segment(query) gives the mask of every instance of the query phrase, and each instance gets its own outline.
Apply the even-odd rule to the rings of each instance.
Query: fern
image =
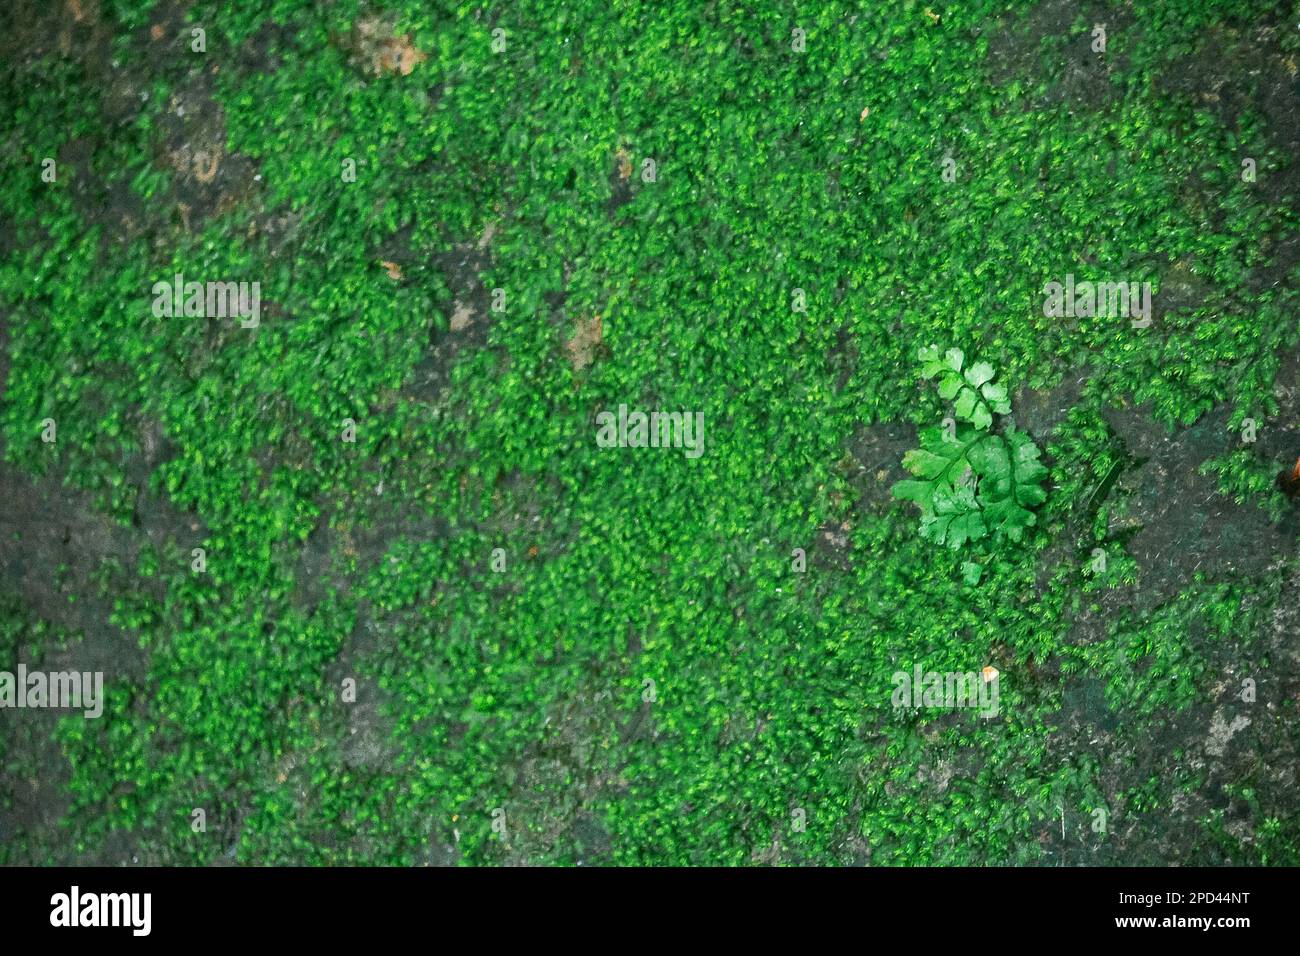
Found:
[[[995,374],[993,367],[985,362],[976,363],[963,371],[964,353],[959,349],[950,349],[941,356],[937,345],[920,349],[919,357],[922,362],[922,377],[928,380],[939,375],[938,389],[941,398],[954,402],[954,411],[957,419],[971,423],[981,430],[988,429],[993,422],[993,413],[1005,415],[1010,413],[1011,408],[1006,387],[993,381]]]
[[[1039,460],[1040,452],[1030,436],[1009,423],[1000,433],[991,430],[995,415],[1009,415],[1011,408],[1005,385],[994,382],[994,368],[984,361],[964,368],[965,355],[958,349],[950,349],[941,356],[936,346],[920,349],[923,378],[937,378],[940,397],[953,402],[955,419],[968,424],[947,423],[947,427],[922,429],[921,447],[905,453],[903,465],[915,478],[897,482],[891,490],[895,497],[915,503],[921,512],[921,536],[956,549],[990,535],[1020,541],[1026,529],[1037,523],[1033,509],[1047,498],[1042,484],[1048,472]],[[969,581],[975,577],[973,567],[963,571]]]

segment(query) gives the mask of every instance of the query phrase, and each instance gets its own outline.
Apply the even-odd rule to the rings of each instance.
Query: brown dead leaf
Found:
[[[602,317],[598,313],[593,319],[587,320],[580,319],[575,323],[574,336],[565,343],[572,366],[575,371],[580,370],[592,362],[596,348],[602,343]]]
[[[625,147],[621,147],[616,151],[616,156],[618,163],[618,174],[620,179],[624,180],[628,180],[631,176],[633,169],[631,157],[628,151]]]
[[[154,24],[150,30],[150,35],[153,41],[157,41],[162,39],[165,31],[161,24]]]
[[[428,59],[428,55],[414,46],[409,35],[395,36],[392,25],[377,18],[364,18],[355,23],[353,40],[356,54],[364,67],[372,74],[379,75],[397,73],[403,76],[409,75],[416,65]]]
[[[404,76],[409,75],[416,65],[428,59],[427,54],[417,49],[412,45],[409,37],[394,38],[385,44],[378,62],[378,72],[397,72]]]
[[[219,152],[211,153],[211,160],[209,164],[209,155],[205,152],[199,152],[194,155],[194,166],[195,178],[201,183],[210,183],[215,177],[219,167]]]
[[[473,310],[469,305],[458,299],[453,303],[453,311],[450,321],[450,331],[461,331],[466,328],[472,323],[473,317]]]
[[[863,109],[860,115],[860,122],[864,121],[869,116],[870,112],[869,106]]]
[[[381,259],[380,263],[385,269],[389,277],[394,280],[400,280],[403,276],[402,270],[397,263]]]

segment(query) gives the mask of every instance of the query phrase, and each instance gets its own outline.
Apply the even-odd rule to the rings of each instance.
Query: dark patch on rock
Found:
[[[1013,412],[1017,426],[1031,435],[1040,448],[1045,447],[1057,428],[1080,401],[1087,383],[1094,373],[1091,368],[1081,368],[1067,373],[1058,385],[1044,390],[1022,388],[1014,395]]]
[[[481,273],[489,268],[491,259],[489,249],[491,234],[489,229],[477,243],[457,244],[434,258],[435,265],[444,275],[451,296],[442,306],[449,317],[449,328],[443,333],[435,324],[430,327],[430,349],[415,366],[404,390],[406,394],[424,401],[437,401],[450,383],[451,370],[463,350],[475,351],[486,347],[490,328],[491,291],[482,282]]]
[[[621,174],[619,166],[620,161],[616,158],[613,168],[609,174],[608,181],[610,188],[610,197],[606,205],[606,211],[610,221],[618,221],[620,210],[634,199],[635,195],[632,185],[632,176],[635,170],[625,177]],[[634,162],[629,158],[628,163]]]
[[[214,97],[215,82],[209,71],[190,74],[188,82],[174,93],[159,123],[160,144],[158,161],[172,170],[173,198],[182,227],[189,233],[199,232],[208,219],[225,214],[257,194],[256,167],[252,160],[228,150],[224,111]]]
[[[92,509],[89,494],[69,488],[50,475],[36,481],[8,464],[0,464],[0,549],[1,587],[19,597],[35,615],[83,636],[73,655],[78,670],[103,670],[107,679],[143,677],[146,659],[135,638],[110,623],[114,592],[103,581],[121,583],[126,568],[135,566],[146,542],[165,560],[188,561],[190,549],[203,539],[205,532],[197,520],[175,511],[169,504],[142,493],[137,503],[136,527],[121,524]],[[154,599],[162,597],[155,584]]]
[[[881,423],[859,427],[848,443],[848,456],[841,463],[841,469],[850,485],[857,494],[859,511],[876,514],[883,513],[898,502],[889,491],[894,483],[909,477],[902,464],[904,454],[919,444],[916,426],[904,423]]]
[[[1065,106],[1072,110],[1100,110],[1119,101],[1121,92],[1113,78],[1127,71],[1128,58],[1109,45],[1112,39],[1132,23],[1132,14],[1095,4],[1080,4],[1067,0],[1047,0],[1023,15],[1020,21],[993,35],[989,47],[990,74],[993,84],[1001,86],[1018,79],[1028,80],[1031,87],[1052,77],[1047,92],[1034,104],[1037,109]],[[1097,24],[1105,25],[1108,41],[1107,53],[1093,53],[1092,27]],[[1059,56],[1048,59],[1043,52],[1044,39],[1062,39]],[[1088,29],[1077,35],[1070,34],[1078,19],[1087,21]]]
[[[11,364],[9,349],[10,336],[9,329],[9,310],[0,310],[0,401],[4,401],[8,388],[8,376]],[[3,453],[3,442],[0,440],[0,453]]]
[[[816,559],[812,563],[821,568],[829,568],[837,571],[848,572],[852,570],[852,547],[851,524],[847,521],[837,521],[832,519],[824,523],[818,530],[813,551]]]
[[[109,180],[97,173],[94,167],[94,154],[97,144],[84,136],[64,143],[57,156],[58,176],[68,182],[68,192],[78,213],[86,220],[103,224],[105,230],[103,238],[116,243],[129,242],[143,233],[147,218],[143,200],[124,178]]]
[[[350,768],[388,769],[399,748],[393,737],[393,726],[385,705],[386,695],[375,681],[354,675],[346,675],[356,680],[356,701],[352,703],[340,702],[339,706],[345,710],[346,722],[340,748],[343,763]],[[332,686],[341,693],[341,678]]]
[[[1277,414],[1266,419],[1257,430],[1256,441],[1250,448],[1255,455],[1273,467],[1284,470],[1294,468],[1300,456],[1300,349],[1292,349],[1283,356],[1274,379],[1273,395],[1278,405]]]
[[[1190,427],[1171,435],[1166,428],[1138,409],[1110,409],[1105,418],[1140,464],[1122,475],[1115,489],[1122,495],[1123,507],[1112,523],[1113,530],[1137,529],[1126,546],[1141,568],[1135,598],[1139,607],[1151,607],[1176,594],[1198,573],[1210,580],[1232,579],[1260,572],[1284,553],[1296,537],[1295,521],[1275,527],[1262,510],[1250,503],[1239,505],[1218,491],[1214,477],[1200,474],[1200,464],[1229,450],[1232,434],[1226,429],[1227,409],[1217,409]]]
[[[1068,682],[1063,690],[1061,707],[1057,716],[1058,726],[1077,734],[1097,730],[1112,732],[1118,727],[1117,715],[1112,712],[1106,699],[1104,682],[1096,677],[1087,676]]]
[[[275,74],[285,66],[284,53],[298,53],[297,32],[288,25],[268,20],[264,22],[256,33],[245,40],[237,52],[235,67],[243,73]]]
[[[579,865],[590,862],[601,863],[607,862],[612,855],[612,842],[609,834],[602,821],[594,815],[585,811],[580,811],[575,817],[571,830],[571,835],[579,854]]]

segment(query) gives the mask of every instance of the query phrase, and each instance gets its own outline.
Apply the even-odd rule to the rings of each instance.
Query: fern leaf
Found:
[[[970,457],[974,468],[981,476],[978,499],[988,525],[995,533],[1004,534],[1014,541],[1020,541],[1026,528],[1036,524],[1036,517],[1030,509],[1045,500],[1046,494],[1041,484],[1048,472],[1038,459],[1040,452],[1028,435],[1012,427],[994,441],[982,443],[971,450]]]

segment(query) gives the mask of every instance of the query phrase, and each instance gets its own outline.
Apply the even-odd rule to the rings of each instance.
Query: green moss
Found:
[[[95,492],[98,508],[129,524],[145,490],[195,520],[143,555],[111,618],[147,655],[143,678],[116,677],[103,721],[59,724],[72,798],[66,839],[77,855],[98,853],[122,830],[155,861],[276,863],[587,862],[646,864],[1046,862],[1064,812],[1076,852],[1105,853],[1105,840],[1080,823],[1106,795],[1130,793],[1135,860],[1158,835],[1167,765],[1153,787],[1116,763],[1216,684],[1220,641],[1260,623],[1257,582],[1189,581],[1179,596],[1138,612],[1099,608],[1138,577],[1112,521],[1112,470],[1127,459],[1102,411],[1131,403],[1172,428],[1225,405],[1234,418],[1279,416],[1273,388],[1281,357],[1298,346],[1295,274],[1277,254],[1297,226],[1294,205],[1268,185],[1291,168],[1263,114],[1224,115],[1166,78],[1234,41],[1239,4],[1181,2],[1125,12],[1102,66],[1071,77],[1090,22],[1044,34],[1032,16],[984,1],[928,13],[912,1],[869,16],[850,6],[517,3],[472,9],[393,1],[382,9],[396,36],[428,55],[408,72],[366,75],[348,38],[370,6],[282,1],[251,12],[241,3],[195,4],[185,17],[208,32],[208,53],[149,36],[151,5],[103,5],[140,104],[125,112],[89,61],[41,59],[39,72],[4,71],[0,211],[16,237],[0,268],[10,364],[0,423],[8,463]],[[1005,381],[1042,393],[1082,366],[1092,374],[1054,432],[1017,423],[1051,461],[1050,491],[1021,540],[989,540],[978,569],[921,539],[902,505],[873,498],[874,471],[898,464],[845,458],[863,428],[937,421],[941,402],[915,388],[914,356],[938,340],[995,363]],[[888,675],[917,661],[942,672],[996,665],[1006,677],[999,718],[894,711]],[[1154,324],[1043,315],[1043,283],[1066,277],[1151,281],[1158,305]],[[175,275],[262,283],[262,324],[152,316],[150,288]],[[617,405],[703,413],[706,453],[598,447],[593,416]],[[249,181],[217,178],[207,192],[177,163],[176,103],[208,96],[221,109],[223,169],[247,169]],[[1067,748],[1061,710],[1082,681],[1098,681],[1121,729],[1094,750]],[[1261,843],[1213,851],[1295,863],[1300,816],[1268,792],[1257,798]],[[1282,512],[1262,457],[1242,452],[1214,464],[1223,490]],[[134,231],[84,198],[93,187],[140,203]],[[597,315],[602,337],[590,363],[572,363],[565,343]],[[49,185],[38,172],[77,140],[90,151]],[[1077,644],[1076,615],[1095,604],[1105,636]],[[1258,2],[1252,16],[1289,24],[1286,4]],[[359,679],[364,712],[340,699],[343,678]],[[147,458],[144,435],[154,422],[168,453]],[[44,835],[30,834],[11,858],[40,857]],[[1112,555],[1106,572],[1085,571],[1097,544]],[[1245,101],[1257,85],[1232,46]],[[1185,862],[1214,861],[1189,833]],[[453,312],[474,305],[471,328],[452,331]],[[1258,160],[1259,182],[1241,181],[1242,157]],[[58,443],[39,440],[44,418],[58,421]],[[208,833],[191,830],[193,808],[206,808]]]

